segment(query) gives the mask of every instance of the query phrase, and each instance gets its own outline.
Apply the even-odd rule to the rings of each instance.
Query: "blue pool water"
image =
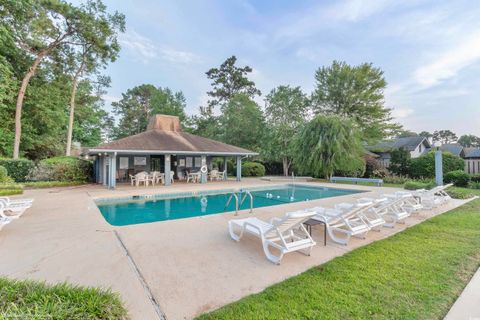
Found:
[[[235,210],[235,203],[233,199],[227,208],[224,208],[232,190],[218,190],[194,195],[189,193],[170,195],[156,195],[148,197],[134,197],[110,199],[98,199],[96,203],[106,221],[112,225],[119,226],[177,219],[215,214]],[[254,208],[278,205],[294,202],[306,201],[357,193],[362,191],[296,185],[285,185],[267,188],[248,188],[252,195]],[[239,209],[249,209],[250,205],[248,197]]]

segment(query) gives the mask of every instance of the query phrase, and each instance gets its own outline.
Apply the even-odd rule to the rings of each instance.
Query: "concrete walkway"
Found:
[[[286,255],[279,266],[274,265],[265,258],[259,240],[247,237],[239,243],[230,240],[227,230],[227,221],[236,217],[231,213],[118,227],[111,226],[104,219],[94,202],[95,197],[121,196],[152,193],[172,193],[180,191],[194,191],[275,184],[255,179],[247,179],[240,184],[232,181],[203,185],[179,184],[169,187],[147,188],[134,188],[124,185],[112,192],[98,186],[33,190],[28,190],[23,197],[33,197],[35,201],[33,206],[19,219],[4,227],[0,233],[0,275],[12,278],[27,278],[44,280],[51,283],[66,281],[82,285],[108,287],[119,293],[124,301],[132,319],[159,319],[158,315],[133,267],[113,231],[117,232],[167,319],[190,319],[198,315],[262,290],[267,287],[371,242],[388,237],[428,218],[452,209],[466,202],[457,200],[436,210],[422,212],[392,229],[385,228],[380,232],[370,232],[366,239],[353,238],[347,247],[329,242],[323,247],[323,230],[314,227],[313,236],[319,245],[314,248],[310,257],[295,253]],[[254,209],[254,215],[262,219],[279,216],[289,211],[316,206],[332,206],[336,203],[356,200],[361,197],[374,197],[396,190],[390,188],[310,183],[303,184],[363,190],[367,192],[336,197]],[[248,212],[240,212],[239,218],[248,216]]]
[[[476,320],[480,319],[480,268],[474,275],[469,283],[459,297],[446,316],[444,320]]]

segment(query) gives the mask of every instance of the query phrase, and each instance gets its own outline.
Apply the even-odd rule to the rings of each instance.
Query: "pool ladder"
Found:
[[[250,200],[250,211],[248,212],[252,213],[253,211],[253,197],[249,190],[243,190],[245,191],[240,191],[240,194],[244,194],[242,198],[240,200],[236,192],[232,192],[225,205],[224,210],[226,210],[232,199],[235,199],[235,215],[238,215],[238,211],[241,206],[244,202],[248,196]]]

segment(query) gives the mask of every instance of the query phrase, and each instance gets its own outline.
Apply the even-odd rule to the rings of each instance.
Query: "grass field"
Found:
[[[0,319],[67,319],[71,320],[116,319],[126,319],[127,313],[118,295],[111,292],[94,288],[87,288],[77,287],[67,284],[61,284],[50,286],[40,282],[11,280],[4,278],[0,278]]]
[[[198,319],[400,319],[440,319],[444,317],[480,264],[480,198],[461,207],[417,225],[389,238],[358,249],[266,289],[261,293],[249,296],[213,312],[199,317]],[[467,190],[457,188],[455,192],[480,194],[480,190]]]

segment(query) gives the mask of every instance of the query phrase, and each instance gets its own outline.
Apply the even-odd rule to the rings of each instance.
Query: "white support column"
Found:
[[[107,177],[109,176],[108,173],[107,168],[109,171],[109,160],[106,156],[105,154],[103,155],[102,156],[102,183],[104,186],[108,186],[108,184]]]
[[[241,181],[241,175],[242,167],[241,169],[242,160],[241,156],[237,156],[236,161],[236,181]]]
[[[110,155],[109,160],[110,158],[110,164],[109,183],[109,189],[115,189],[116,185],[116,152],[111,154]]]
[[[208,170],[207,168],[207,172],[201,172],[201,183],[206,183],[207,181],[207,174]],[[205,154],[204,156],[203,154],[201,157],[201,168],[206,167],[207,163]]]
[[[228,166],[227,157],[224,157],[224,178],[225,182],[227,180],[228,170]]]
[[[171,185],[171,173],[171,155],[167,154],[164,157],[164,163],[165,181],[165,185],[167,186]]]

